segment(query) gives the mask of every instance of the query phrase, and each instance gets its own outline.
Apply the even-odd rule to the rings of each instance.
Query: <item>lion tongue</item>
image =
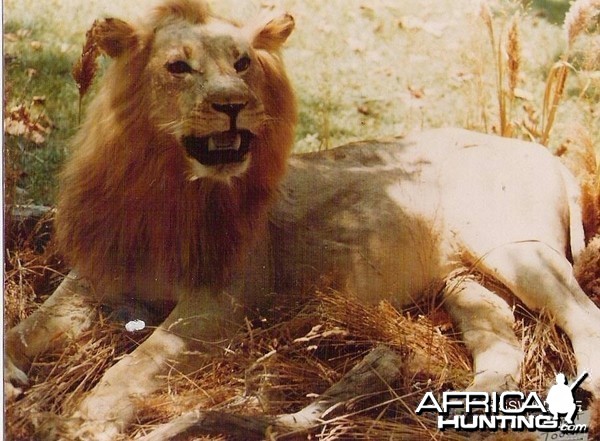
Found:
[[[238,150],[241,144],[241,135],[236,131],[227,131],[229,132],[224,132],[210,136],[208,143],[208,147],[209,151],[222,150],[230,149],[231,150]]]

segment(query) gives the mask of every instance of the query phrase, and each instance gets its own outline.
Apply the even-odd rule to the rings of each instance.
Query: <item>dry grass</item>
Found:
[[[208,361],[199,359],[197,369],[191,373],[171,372],[168,376],[168,388],[144,400],[137,422],[122,439],[130,439],[146,433],[155,426],[192,409],[201,408],[244,414],[276,414],[298,410],[338,380],[370,350],[381,342],[389,346],[403,356],[402,375],[391,385],[389,395],[378,397],[358,397],[312,432],[322,439],[394,439],[451,440],[467,439],[464,434],[436,432],[434,421],[427,416],[417,416],[413,413],[425,392],[466,388],[471,378],[469,356],[454,334],[449,316],[434,305],[423,305],[402,313],[386,302],[370,307],[362,305],[340,292],[316,292],[314,298],[297,310],[273,311],[279,318],[250,323],[240,330],[224,352]],[[62,351],[43,355],[36,360],[29,374],[33,385],[22,398],[8,407],[6,416],[9,440],[35,440],[35,427],[53,414],[70,414],[84,395],[119,356],[135,348],[150,331],[134,335],[123,332],[122,327],[107,319],[105,312],[99,310],[97,325]],[[525,351],[522,389],[545,393],[556,372],[564,372],[572,378],[573,359],[568,339],[547,319],[532,315],[520,305],[516,305],[517,324],[516,333],[521,337]],[[596,265],[600,254],[597,248],[589,264]],[[10,273],[9,283],[20,278],[16,273]],[[10,283],[6,292],[12,292],[14,283]],[[594,290],[598,290],[596,270]]]
[[[144,400],[137,422],[122,439],[130,439],[146,433],[154,427],[192,409],[211,409],[243,414],[276,414],[298,410],[337,381],[371,349],[382,342],[403,356],[402,374],[390,388],[389,395],[377,397],[358,397],[313,432],[322,439],[393,439],[458,440],[467,438],[459,433],[439,433],[427,416],[415,416],[414,411],[425,392],[466,388],[471,378],[469,356],[455,334],[449,317],[438,303],[422,304],[401,312],[387,302],[368,307],[343,294],[323,289],[301,307],[281,307],[262,320],[245,323],[222,354],[207,361],[200,358],[194,372],[183,373],[173,370],[168,376],[168,388]],[[134,349],[151,330],[132,335],[123,331],[122,325],[107,319],[105,311],[98,309],[97,325],[63,350],[41,356],[35,361],[29,373],[33,386],[17,401],[6,407],[7,435],[12,441],[36,439],[36,427],[54,415],[71,413],[83,396],[120,356]],[[517,326],[515,331],[521,339],[525,353],[522,389],[544,393],[556,372],[564,372],[572,378],[574,361],[568,339],[546,318],[533,315],[516,303]],[[60,264],[49,250],[41,255],[31,249],[36,235],[31,235],[10,256],[5,289],[7,324],[14,324],[37,306],[40,299],[33,294],[53,286],[62,276],[51,268],[60,268]],[[600,244],[597,238],[587,250],[576,269],[578,278],[591,296],[600,304],[599,272]]]
[[[567,50],[571,50],[574,45],[577,38],[592,26],[598,22],[598,17],[600,13],[600,1],[596,0],[575,0],[572,4],[564,20],[564,27],[566,34],[567,46]]]
[[[283,0],[276,3],[294,12],[298,27],[286,52],[290,72],[296,84],[302,111],[297,150],[328,148],[350,140],[401,134],[415,128],[450,125],[543,141],[555,148],[577,173],[584,191],[584,210],[587,236],[590,240],[600,225],[600,182],[596,157],[600,140],[600,65],[598,40],[585,32],[591,28],[597,1],[577,1],[567,18],[564,31],[511,2],[494,1],[480,9],[479,2],[429,1],[303,1]],[[402,376],[384,402],[364,409],[359,400],[348,405],[344,413],[325,423],[312,434],[322,439],[465,439],[461,434],[436,432],[434,423],[413,414],[425,390],[463,389],[470,380],[470,361],[446,314],[435,304],[400,312],[387,302],[368,308],[339,293],[322,290],[305,307],[273,311],[273,317],[263,322],[247,323],[221,356],[199,364],[197,371],[186,375],[173,371],[169,376],[169,389],[144,400],[142,412],[126,438],[145,433],[157,424],[196,407],[249,414],[289,412],[301,408],[346,373],[367,351],[381,342],[389,345],[405,357]],[[34,421],[53,413],[68,413],[119,356],[135,348],[146,334],[132,337],[98,311],[98,325],[62,351],[37,358],[29,374],[33,385],[20,400],[6,407],[7,440],[35,440]],[[135,15],[142,0],[105,2],[99,0],[32,3],[28,1],[5,0],[6,16],[25,27],[46,26],[49,45],[64,45],[74,62],[79,55],[85,31],[96,17],[110,13],[125,17]],[[5,324],[9,327],[26,316],[45,298],[64,270],[55,255],[36,253],[32,237],[8,250],[5,291]],[[515,305],[518,333],[526,353],[522,390],[545,391],[556,371],[572,374],[572,352],[566,337],[547,319],[534,317],[520,305]],[[600,242],[593,240],[576,269],[579,281],[596,302],[600,304],[599,270]],[[266,2],[225,0],[213,3],[220,11],[246,17]],[[62,21],[70,27],[55,26]]]
[[[526,103],[525,109],[527,118],[520,123],[514,112],[515,102],[520,98],[530,101],[522,90],[518,89],[521,78],[522,56],[521,11],[517,10],[508,22],[508,30],[505,37],[504,32],[498,32],[487,2],[482,3],[479,15],[487,31],[491,45],[492,52],[495,56],[496,84],[498,107],[499,126],[494,128],[495,133],[508,137],[525,137],[545,145],[549,144],[551,131],[554,126],[561,101],[564,97],[569,73],[578,71],[570,61],[576,56],[577,51],[575,47],[578,39],[586,35],[585,31],[593,27],[598,20],[600,9],[598,0],[579,0],[573,3],[565,19],[564,27],[566,35],[566,41],[558,60],[552,64],[546,78],[541,109],[541,121],[537,117],[531,103]],[[597,71],[600,65],[592,63],[588,68]],[[503,37],[508,41],[503,44]],[[507,24],[502,21],[499,26]]]
[[[82,115],[82,109],[83,99],[89,90],[92,84],[98,69],[97,59],[101,53],[93,36],[93,31],[98,21],[94,21],[93,25],[86,33],[86,38],[80,58],[75,63],[72,70],[72,75],[77,85],[79,94],[78,113],[78,120],[81,121]]]

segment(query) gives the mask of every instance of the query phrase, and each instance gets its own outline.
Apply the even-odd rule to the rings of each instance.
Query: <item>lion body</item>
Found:
[[[573,279],[570,260],[584,246],[577,186],[564,167],[541,146],[453,129],[430,131],[395,140],[359,143],[335,150],[291,157],[288,176],[282,182],[293,140],[296,115],[293,93],[277,52],[293,29],[293,19],[287,14],[264,17],[242,26],[210,15],[204,1],[171,0],[160,6],[146,23],[135,26],[110,18],[93,27],[92,37],[100,49],[114,60],[74,142],[75,149],[62,174],[56,233],[60,248],[75,269],[42,307],[7,334],[7,381],[26,381],[23,371],[37,354],[72,338],[93,325],[94,310],[89,297],[111,302],[170,303],[163,323],[135,350],[112,366],[69,418],[51,425],[51,433],[70,440],[112,440],[134,419],[138,399],[162,386],[171,370],[183,368],[191,348],[207,353],[220,347],[253,306],[274,292],[276,301],[324,282],[372,303],[386,298],[400,305],[440,294],[474,358],[473,390],[496,390],[517,387],[524,352],[512,329],[514,322],[511,305],[494,290],[500,285],[532,309],[546,309],[572,340],[578,368],[589,370],[594,382],[587,387],[600,396],[600,353],[589,349],[600,345],[600,312]]]
[[[275,278],[280,287],[277,291],[288,291],[308,282],[309,286],[325,274],[341,290],[350,292],[365,300],[375,302],[385,299],[403,305],[417,301],[425,294],[437,295],[451,273],[461,268],[475,268],[483,263],[486,255],[511,243],[540,242],[565,255],[578,254],[583,248],[579,214],[577,210],[578,186],[561,163],[541,146],[457,129],[441,129],[417,133],[395,140],[361,142],[328,151],[292,157],[287,175],[282,186],[282,195],[271,215],[274,260],[278,267]]]

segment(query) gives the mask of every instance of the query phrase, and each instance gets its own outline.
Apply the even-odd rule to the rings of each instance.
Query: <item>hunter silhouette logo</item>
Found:
[[[566,414],[565,421],[568,425],[573,425],[573,419],[578,409],[572,392],[583,382],[588,375],[588,373],[584,372],[568,387],[565,375],[561,373],[556,375],[556,384],[551,387],[546,398],[546,404],[550,413],[552,413],[554,420],[558,420],[560,414]]]
[[[569,386],[563,373],[556,374],[555,383],[549,390],[544,402],[536,392],[525,393],[518,391],[490,392],[458,391],[445,391],[439,399],[431,392],[426,392],[415,411],[417,415],[427,412],[437,413],[437,427],[441,430],[453,429],[461,431],[535,431],[543,433],[561,432],[561,436],[568,434],[584,434],[583,437],[564,439],[587,439],[588,426],[575,419],[579,407],[574,397],[573,393],[587,377],[588,373],[584,372]],[[562,414],[564,419],[559,418]]]

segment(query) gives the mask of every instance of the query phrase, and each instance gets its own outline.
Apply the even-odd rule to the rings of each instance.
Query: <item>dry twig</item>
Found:
[[[92,26],[86,33],[86,40],[80,57],[74,65],[72,71],[72,75],[76,82],[79,92],[79,120],[81,120],[82,106],[82,102],[83,98],[87,93],[93,82],[94,77],[98,69],[97,58],[100,54],[100,52],[94,37],[94,30],[98,23],[97,19],[92,25]]]

